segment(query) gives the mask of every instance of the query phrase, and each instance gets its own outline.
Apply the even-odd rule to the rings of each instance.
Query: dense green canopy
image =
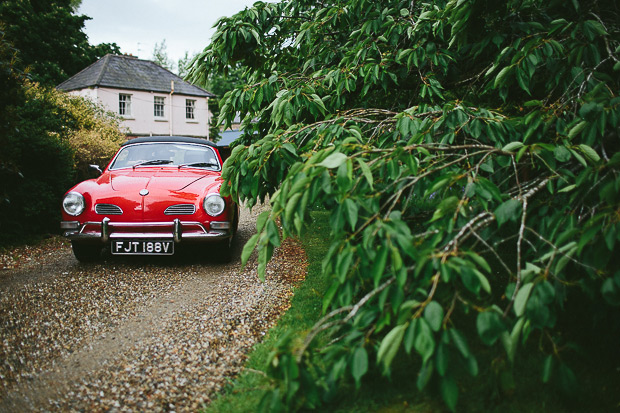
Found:
[[[21,0],[0,2],[0,30],[4,31],[7,41],[11,42],[19,51],[18,66],[23,70],[29,68],[31,79],[48,86],[55,86],[86,67],[108,53],[120,54],[120,50],[116,44],[108,44],[90,45],[87,37],[83,30],[85,22],[89,17],[75,14],[77,7],[75,0]]]
[[[261,271],[282,238],[302,233],[312,207],[321,206],[331,213],[331,246],[322,268],[333,284],[324,299],[325,317],[303,341],[282,341],[268,373],[280,383],[264,401],[291,409],[320,405],[345,379],[358,384],[376,360],[387,375],[395,359],[409,354],[419,358],[418,389],[435,380],[448,407],[455,408],[462,367],[475,377],[481,367],[470,344],[473,337],[499,352],[510,366],[523,343],[536,338],[547,357],[541,369],[544,382],[558,369],[566,378],[571,376],[569,367],[562,363],[560,316],[577,304],[599,316],[612,314],[611,333],[617,334],[620,297],[620,261],[613,259],[620,241],[620,143],[618,133],[620,117],[620,7],[616,1],[512,0],[431,0],[424,2],[393,0],[294,0],[259,4],[221,22],[210,46],[197,58],[190,74],[196,82],[236,64],[248,69],[249,83],[228,93],[221,102],[221,120],[229,124],[236,112],[241,112],[246,134],[225,165],[224,176],[230,183],[221,190],[251,205],[268,196],[274,208],[258,220],[258,232],[244,248],[243,260],[257,247]],[[318,332],[334,339],[319,353],[313,350]]]

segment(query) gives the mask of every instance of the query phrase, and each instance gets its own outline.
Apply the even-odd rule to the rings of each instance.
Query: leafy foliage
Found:
[[[0,85],[0,143],[3,149],[0,154],[0,244],[14,242],[22,238],[58,229],[60,197],[78,179],[86,177],[87,164],[106,162],[118,147],[124,136],[119,129],[117,120],[92,103],[77,97],[71,97],[55,90],[43,87],[27,80],[19,68],[17,57],[18,53],[4,37],[0,37]]]
[[[221,138],[220,129],[222,121],[219,117],[221,97],[235,89],[243,86],[245,83],[246,74],[244,69],[238,65],[224,67],[207,73],[201,72],[197,77],[195,73],[190,79],[200,86],[218,96],[210,100],[210,109],[213,115],[210,124],[210,138],[213,142],[217,142]],[[196,60],[196,55],[192,63]],[[191,65],[187,70],[191,70]]]
[[[620,238],[620,156],[618,136],[620,117],[620,15],[615,1],[430,1],[426,2],[349,0],[316,2],[296,0],[258,4],[220,22],[212,42],[195,61],[189,76],[197,80],[236,63],[248,71],[248,83],[225,94],[219,118],[228,126],[236,112],[241,112],[245,134],[225,164],[223,192],[252,205],[269,197],[273,209],[258,219],[257,233],[244,247],[243,260],[257,248],[260,272],[284,237],[301,235],[314,205],[330,210],[331,244],[322,269],[332,284],[323,300],[324,317],[302,340],[287,336],[274,351],[268,371],[277,385],[265,396],[263,408],[290,410],[315,407],[329,400],[342,382],[351,380],[359,387],[371,366],[377,366],[389,377],[391,367],[401,356],[420,359],[417,386],[421,390],[434,381],[449,409],[455,409],[463,373],[476,377],[480,368],[472,339],[504,355],[502,381],[510,382],[510,369],[524,343],[535,338],[548,357],[540,372],[545,383],[556,369],[567,387],[575,381],[569,366],[563,363],[561,317],[569,308],[602,301],[597,311],[616,322],[604,326],[618,335],[620,268],[615,256]],[[316,337],[325,333],[333,340],[317,352]]]
[[[55,86],[106,54],[111,53],[120,54],[120,48],[115,44],[109,44],[89,45],[87,36],[82,30],[88,17],[73,14],[80,3],[72,0],[54,0],[50,1],[30,0],[21,1],[6,1],[0,2],[0,26],[3,26],[7,38],[19,51],[19,69],[23,71],[29,67],[29,75],[32,80],[48,86]]]
[[[62,139],[66,141],[72,149],[74,154],[74,161],[73,166],[75,174],[75,181],[78,182],[92,177],[92,172],[88,166],[94,164],[104,167],[126,139],[127,130],[120,126],[121,119],[113,112],[108,111],[103,107],[83,97],[66,94],[58,91],[32,86],[28,92],[29,99],[48,101],[54,106],[56,114],[64,126]]]

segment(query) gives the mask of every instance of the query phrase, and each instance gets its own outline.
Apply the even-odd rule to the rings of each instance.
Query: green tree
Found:
[[[247,75],[246,68],[239,65],[226,66],[207,73],[203,72],[190,78],[188,76],[192,65],[200,63],[196,61],[196,55],[187,67],[187,72],[185,75],[189,80],[216,95],[216,98],[210,99],[210,107],[213,117],[210,123],[210,137],[213,142],[217,142],[221,137],[220,131],[222,126],[222,119],[219,119],[221,98],[229,92],[246,84]]]
[[[18,119],[17,108],[24,103],[25,98],[22,86],[24,79],[23,73],[17,69],[17,50],[6,40],[4,32],[0,29],[0,147],[4,148],[0,153],[0,182],[6,182],[17,177],[17,166],[13,163],[9,136],[15,132]],[[10,203],[9,195],[7,190],[6,185],[0,185],[0,208],[8,208]]]
[[[226,126],[240,111],[245,134],[225,164],[223,192],[251,205],[269,196],[272,210],[259,216],[256,235],[249,240],[242,253],[244,263],[254,248],[258,249],[260,273],[283,238],[302,234],[312,206],[320,205],[331,213],[331,244],[322,269],[332,283],[322,303],[325,316],[305,338],[285,338],[274,352],[268,370],[276,385],[265,397],[263,407],[294,409],[315,407],[328,400],[345,380],[359,385],[374,365],[388,376],[395,359],[409,355],[420,359],[417,386],[421,390],[434,381],[449,408],[456,408],[461,371],[476,377],[481,366],[471,341],[475,339],[504,359],[509,374],[520,347],[536,339],[546,358],[540,372],[545,383],[556,373],[567,384],[573,376],[563,359],[562,317],[575,308],[607,321],[605,333],[618,335],[620,295],[620,262],[614,259],[620,238],[620,158],[618,128],[620,120],[620,14],[616,1],[473,1],[331,0],[320,2],[292,0],[278,3],[262,3],[219,22],[211,44],[196,58],[189,77],[198,80],[236,64],[250,71],[247,83],[224,94],[220,117]],[[328,334],[330,344],[315,352],[317,335]]]
[[[193,60],[196,56],[195,54],[190,56],[189,52],[185,50],[184,56],[178,60],[177,65],[177,73],[180,77],[185,78],[189,71],[189,69]]]
[[[174,63],[169,57],[167,53],[167,48],[166,41],[164,38],[161,43],[155,43],[155,45],[152,54],[152,61],[160,66],[172,71],[174,70]]]
[[[0,1],[0,24],[5,32],[6,37],[19,51],[19,70],[24,70],[29,67],[29,75],[32,80],[48,86],[55,86],[89,65],[107,53],[121,53],[116,44],[103,44],[91,46],[86,35],[83,31],[85,21],[90,18],[82,15],[74,15],[75,7],[80,3],[69,0],[54,0],[50,1],[36,0]]]

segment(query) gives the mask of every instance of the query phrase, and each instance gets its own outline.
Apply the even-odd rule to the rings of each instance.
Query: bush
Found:
[[[118,127],[118,120],[93,103],[82,98],[69,96],[50,88],[45,88],[35,83],[25,81],[20,84],[24,102],[14,108],[14,126],[8,130],[3,142],[4,154],[1,171],[3,201],[0,205],[0,244],[8,244],[33,235],[57,231],[60,214],[60,200],[65,191],[78,181],[88,177],[88,164],[93,163],[105,164],[119,147],[124,138]]]

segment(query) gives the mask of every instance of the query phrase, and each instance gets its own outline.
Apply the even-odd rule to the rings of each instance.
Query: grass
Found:
[[[295,291],[291,307],[280,319],[275,327],[271,329],[263,341],[255,346],[246,364],[246,369],[223,395],[210,404],[206,411],[211,413],[254,412],[263,395],[263,391],[268,385],[267,379],[260,372],[266,364],[271,350],[285,333],[291,331],[296,334],[301,334],[311,328],[321,315],[323,293],[327,290],[327,284],[321,275],[321,262],[327,251],[326,241],[329,237],[330,230],[326,212],[316,212],[313,217],[315,222],[302,241],[309,265],[307,278]]]
[[[472,352],[476,355],[480,370],[477,377],[471,378],[466,372],[458,377],[460,392],[457,412],[515,413],[530,412],[598,412],[620,411],[620,326],[612,327],[616,316],[609,320],[593,320],[591,315],[597,313],[596,309],[579,307],[574,301],[570,307],[576,310],[564,313],[557,323],[562,323],[566,337],[578,345],[578,351],[569,352],[564,360],[575,372],[579,382],[567,392],[561,389],[558,383],[562,381],[556,369],[554,380],[544,385],[541,380],[542,355],[539,348],[544,339],[533,335],[529,338],[527,347],[520,350],[513,371],[514,385],[507,389],[501,385],[503,374],[507,371],[502,353],[482,345],[476,337],[475,326],[470,329],[468,339]],[[269,353],[279,339],[287,330],[302,335],[311,328],[321,315],[321,300],[328,283],[321,277],[321,263],[328,247],[329,225],[326,212],[315,213],[315,224],[302,241],[308,257],[309,266],[307,279],[297,289],[290,308],[262,343],[256,346],[248,361],[246,370],[223,395],[209,406],[207,412],[254,412],[268,383],[264,376],[251,370],[261,370],[266,363]],[[422,393],[416,389],[417,373],[420,367],[418,359],[401,354],[389,378],[383,377],[375,367],[364,378],[361,390],[357,390],[351,385],[345,385],[332,402],[320,410],[332,412],[373,412],[390,413],[413,412],[448,412],[442,401],[437,382],[432,380]],[[577,303],[587,301],[574,296]]]

